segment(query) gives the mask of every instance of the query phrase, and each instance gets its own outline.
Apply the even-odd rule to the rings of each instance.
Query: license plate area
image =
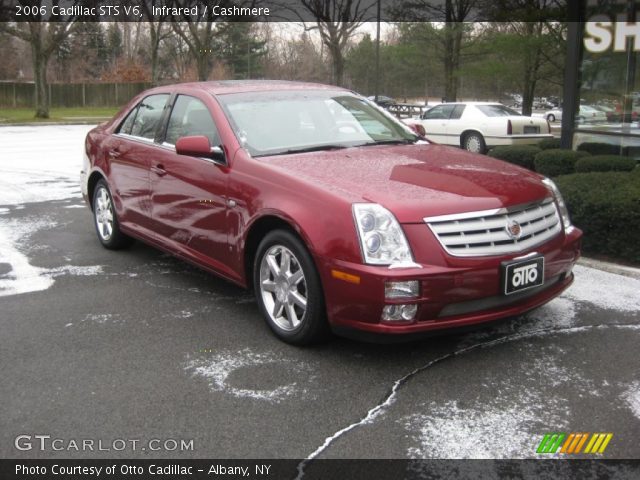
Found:
[[[543,285],[544,281],[544,256],[538,256],[531,258],[510,262],[503,262],[501,266],[503,282],[503,291],[506,296],[518,292]]]
[[[539,126],[524,126],[524,134],[538,134],[540,130]]]

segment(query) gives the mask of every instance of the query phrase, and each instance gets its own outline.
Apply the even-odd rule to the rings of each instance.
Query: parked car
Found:
[[[403,336],[478,324],[528,311],[556,297],[573,282],[572,269],[580,254],[581,232],[571,225],[565,204],[554,183],[536,173],[487,157],[430,143],[385,112],[351,91],[317,84],[263,81],[225,81],[162,86],[141,93],[111,120],[91,130],[86,137],[81,189],[92,210],[98,241],[108,249],[124,248],[136,238],[245,287],[253,288],[260,311],[275,334],[287,343],[304,344],[321,339],[330,329],[342,334]]]
[[[514,145],[535,144],[546,138],[553,138],[548,123],[542,118],[523,116],[514,110],[499,103],[481,102],[467,102],[465,103],[448,103],[435,106],[424,112],[417,121],[424,127],[428,139],[438,143],[458,146],[475,153],[483,153],[489,148],[501,145]]]
[[[607,117],[606,113],[591,106],[587,105],[580,105],[579,111],[576,117],[576,121],[579,123],[588,123],[605,122],[607,121]],[[546,119],[550,122],[561,121],[562,119],[562,108],[555,108],[544,113]]]
[[[367,97],[370,101],[372,101],[376,103],[380,106],[384,108],[386,108],[397,103],[396,100],[390,97],[382,95],[378,95],[377,102],[375,96],[371,96]]]

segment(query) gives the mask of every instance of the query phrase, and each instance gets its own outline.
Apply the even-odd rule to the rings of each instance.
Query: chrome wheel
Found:
[[[114,226],[114,217],[112,200],[108,190],[103,186],[99,186],[95,196],[94,213],[95,221],[98,233],[101,239],[106,242],[110,240],[113,234]]]
[[[267,313],[274,324],[281,329],[288,332],[295,330],[304,322],[307,311],[307,284],[304,272],[298,259],[289,249],[281,245],[273,245],[266,251],[261,260],[260,267],[259,282],[260,294]]]

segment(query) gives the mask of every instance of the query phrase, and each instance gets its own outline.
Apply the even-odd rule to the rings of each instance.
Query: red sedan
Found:
[[[403,336],[431,331],[478,324],[526,312],[555,298],[573,282],[572,268],[580,255],[581,232],[572,226],[563,200],[553,182],[525,169],[455,148],[431,144],[365,98],[336,87],[313,84],[267,81],[223,81],[158,87],[142,93],[110,121],[93,129],[87,136],[82,188],[93,213],[98,239],[107,249],[123,248],[136,238],[255,291],[257,302],[269,326],[282,340],[299,345],[317,341],[331,330],[343,334]]]

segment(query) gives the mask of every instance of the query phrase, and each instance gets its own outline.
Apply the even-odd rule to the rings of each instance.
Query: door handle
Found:
[[[109,157],[114,158],[118,158],[121,154],[121,152],[116,148],[112,149],[111,148],[108,152]]]
[[[167,171],[165,170],[163,165],[159,164],[151,167],[151,171],[152,171],[159,176],[163,176],[167,174]]]

